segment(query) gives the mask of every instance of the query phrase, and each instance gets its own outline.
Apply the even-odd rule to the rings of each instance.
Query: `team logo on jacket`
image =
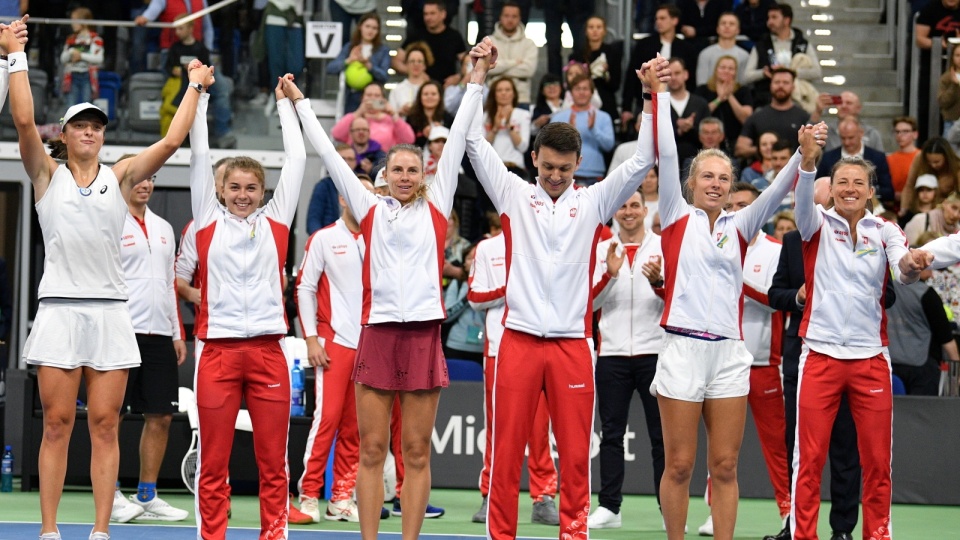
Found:
[[[729,240],[729,236],[721,232],[722,233],[717,233],[717,247],[722,248],[723,248],[728,241]]]
[[[761,271],[761,266],[760,264],[756,264],[755,266],[754,264],[753,272],[756,273],[760,273]]]
[[[569,212],[569,214],[571,218],[575,218],[577,214],[577,209],[575,208],[571,208]]]

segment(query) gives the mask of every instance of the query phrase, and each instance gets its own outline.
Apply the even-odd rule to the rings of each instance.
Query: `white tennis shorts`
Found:
[[[87,366],[100,371],[134,368],[140,366],[141,360],[127,303],[123,301],[107,300],[44,299],[40,303],[31,331],[24,346],[22,356],[27,364],[68,369]]]
[[[664,336],[661,353],[658,358],[656,374],[650,389],[651,394],[691,402],[701,402],[705,399],[715,399],[747,396],[749,392],[750,370],[753,359],[742,340],[727,339],[718,341],[708,341],[667,332]]]

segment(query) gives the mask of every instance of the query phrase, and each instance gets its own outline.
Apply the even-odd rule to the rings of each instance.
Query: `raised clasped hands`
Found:
[[[664,91],[671,78],[671,75],[668,60],[658,53],[655,58],[642,64],[641,67],[637,72],[637,76],[641,81],[644,90],[656,93]]]
[[[188,65],[188,78],[191,83],[201,83],[206,90],[215,83],[214,71],[214,67],[205,65],[199,59],[193,59]]]
[[[304,98],[303,94],[294,82],[294,74],[288,73],[278,79],[278,83],[275,89],[276,100],[279,101],[285,98],[289,98],[292,102],[296,102]]]
[[[29,18],[29,15],[24,15],[21,19],[15,20],[8,24],[0,23],[0,53],[5,54],[24,51],[24,46],[28,40],[28,32],[26,22]]]

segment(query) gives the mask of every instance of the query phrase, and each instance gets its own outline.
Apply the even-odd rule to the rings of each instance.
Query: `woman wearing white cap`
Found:
[[[118,471],[119,451],[117,436],[119,414],[126,384],[127,369],[141,364],[127,305],[127,291],[119,256],[122,228],[128,210],[124,195],[138,183],[151,177],[180,146],[190,128],[200,91],[213,82],[212,69],[195,60],[189,67],[190,86],[198,91],[188,91],[166,137],[137,155],[111,167],[101,166],[98,156],[104,141],[108,115],[92,104],[82,103],[69,108],[61,121],[62,132],[58,140],[51,142],[52,156],[47,154],[34,121],[34,108],[23,44],[10,32],[0,31],[0,47],[8,52],[10,109],[17,130],[23,164],[32,182],[46,256],[38,294],[40,302],[33,326],[22,352],[26,362],[36,366],[44,417],[44,430],[39,457],[41,518],[41,539],[59,539],[56,516],[65,477],[69,440],[75,418],[77,397],[81,376],[86,380],[88,419],[92,451],[90,474],[95,506],[94,528],[90,540],[106,540]],[[10,27],[17,30],[23,21],[14,21]]]

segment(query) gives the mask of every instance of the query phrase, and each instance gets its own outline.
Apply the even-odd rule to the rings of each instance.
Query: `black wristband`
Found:
[[[653,96],[651,93],[647,93],[646,92],[642,93],[642,99],[648,101],[653,101]]]
[[[660,288],[664,287],[664,281],[662,278],[657,281],[650,284],[652,288]]]

